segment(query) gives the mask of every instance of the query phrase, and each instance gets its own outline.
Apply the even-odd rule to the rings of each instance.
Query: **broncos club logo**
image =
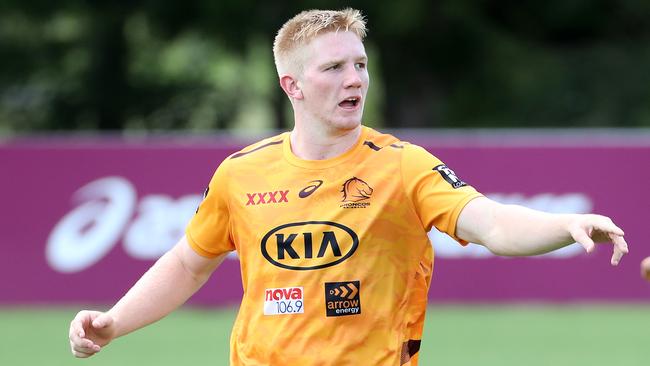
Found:
[[[354,177],[349,179],[344,183],[341,191],[343,195],[343,198],[341,202],[358,202],[364,200],[369,199],[373,192],[373,189],[364,181],[358,178]]]

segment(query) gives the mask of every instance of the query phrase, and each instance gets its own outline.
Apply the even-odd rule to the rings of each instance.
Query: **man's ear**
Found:
[[[288,96],[292,99],[297,99],[299,100],[304,98],[302,91],[299,85],[298,80],[291,76],[286,74],[281,76],[279,81],[282,88]]]

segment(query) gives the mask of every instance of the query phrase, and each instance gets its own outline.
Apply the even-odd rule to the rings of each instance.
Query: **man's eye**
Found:
[[[366,66],[366,64],[364,63],[356,63],[355,65],[357,69],[364,69]]]
[[[340,65],[338,64],[333,65],[329,66],[326,70],[336,70],[340,68]]]

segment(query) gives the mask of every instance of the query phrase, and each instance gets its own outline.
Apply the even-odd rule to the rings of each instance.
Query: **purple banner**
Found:
[[[0,144],[0,200],[2,207],[0,250],[0,304],[37,303],[111,303],[117,300],[159,256],[175,244],[193,213],[214,170],[222,159],[240,148],[242,144],[226,146],[217,142],[133,142],[77,139],[48,141],[18,140]],[[430,233],[436,252],[434,276],[429,294],[432,301],[646,301],[650,300],[650,284],[641,281],[638,264],[650,251],[643,234],[650,208],[650,194],[646,188],[650,180],[650,143],[625,146],[624,142],[599,146],[547,145],[531,137],[526,146],[519,144],[465,143],[470,140],[456,139],[453,144],[434,138],[420,138],[417,142],[446,162],[461,178],[495,200],[523,205],[550,212],[602,213],[612,217],[625,231],[631,252],[618,267],[610,267],[611,246],[601,245],[594,254],[586,255],[577,244],[548,255],[531,258],[497,258],[478,245],[460,246],[444,235],[434,232]],[[191,302],[210,305],[238,303],[242,293],[237,256],[232,254]]]

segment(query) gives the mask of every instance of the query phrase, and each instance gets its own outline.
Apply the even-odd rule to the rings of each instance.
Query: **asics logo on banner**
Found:
[[[261,240],[261,253],[268,262],[278,267],[293,270],[314,270],[334,266],[346,260],[354,254],[359,244],[358,236],[353,230],[339,223],[324,221],[309,221],[284,224],[269,231]]]
[[[439,172],[444,179],[455,189],[462,187],[468,185],[458,178],[454,172],[454,171],[449,168],[444,164],[440,164],[433,168],[433,170]]]
[[[298,194],[300,198],[305,198],[309,196],[313,193],[323,184],[323,180],[315,180],[308,183],[315,183],[309,185],[301,190]]]
[[[278,191],[258,193],[246,193],[248,200],[246,206],[252,205],[256,205],[277,203],[288,202],[288,196],[289,190],[282,191]]]

